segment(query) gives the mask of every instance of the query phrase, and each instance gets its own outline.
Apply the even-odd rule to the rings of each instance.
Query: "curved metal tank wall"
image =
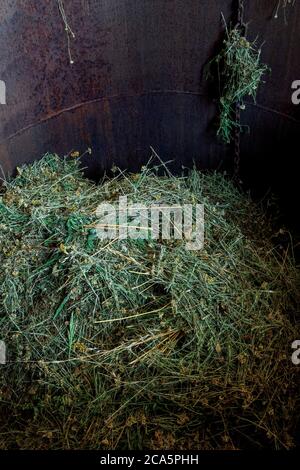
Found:
[[[230,149],[219,142],[211,125],[216,109],[207,93],[207,84],[202,77],[202,67],[216,50],[223,29],[220,19],[220,11],[228,19],[236,3],[228,0],[64,0],[67,17],[76,37],[71,46],[75,64],[69,65],[64,26],[55,0],[2,0],[0,7],[0,80],[5,81],[7,88],[7,105],[0,105],[0,159],[4,172],[11,172],[22,162],[34,160],[47,151],[66,153],[73,149],[83,151],[90,146],[94,153],[86,158],[90,176],[95,178],[114,163],[135,170],[149,158],[151,144],[165,160],[175,159],[175,166],[190,165],[194,159],[200,167],[216,168],[228,163]],[[242,118],[251,126],[251,135],[244,135],[242,144],[244,173],[263,181],[271,168],[278,170],[273,179],[282,174],[282,166],[287,167],[294,156],[292,145],[299,133],[299,108],[291,104],[291,82],[300,78],[299,46],[300,42],[300,6],[298,0],[286,25],[282,17],[276,20],[271,17],[278,0],[252,0],[246,2],[246,21],[250,21],[249,32],[253,38],[259,34],[259,42],[264,42],[263,59],[272,67],[272,73],[261,88],[256,105],[248,105]],[[277,160],[274,156],[279,147],[284,151],[283,161]]]

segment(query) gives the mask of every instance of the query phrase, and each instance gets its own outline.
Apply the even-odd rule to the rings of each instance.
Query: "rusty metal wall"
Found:
[[[77,37],[71,44],[75,62],[71,67],[68,58],[64,26],[58,11],[56,0],[0,0],[0,80],[5,80],[7,87],[7,105],[0,105],[0,161],[5,172],[11,172],[22,162],[34,160],[47,151],[66,153],[73,149],[84,151],[89,146],[94,152],[84,160],[89,168],[89,175],[96,178],[114,162],[124,168],[135,170],[149,158],[151,144],[165,160],[175,159],[175,167],[190,166],[194,159],[201,168],[219,168],[230,164],[230,149],[219,142],[211,125],[216,109],[207,93],[207,85],[202,76],[202,67],[216,50],[222,31],[220,12],[228,19],[236,2],[229,0],[64,0],[67,17]],[[242,120],[250,124],[251,134],[242,137],[242,169],[246,179],[257,179],[257,185],[263,187],[268,179],[280,185],[280,176],[293,177],[294,144],[300,129],[299,107],[291,104],[291,82],[300,78],[299,46],[300,42],[300,0],[296,4],[286,26],[283,16],[275,20],[272,16],[278,0],[246,0],[246,13],[250,34],[263,42],[263,58],[273,69],[260,91],[256,106],[248,105]]]
[[[277,20],[271,17],[273,5],[279,2],[269,0],[247,1],[246,18],[249,23],[249,34],[254,39],[258,37],[258,42],[263,43],[262,52],[263,60],[271,67],[271,73],[265,79],[265,84],[261,87],[257,97],[257,105],[248,105],[242,119],[252,128],[250,134],[245,134],[242,139],[242,177],[255,196],[263,197],[269,189],[278,197],[286,219],[289,225],[300,233],[300,221],[297,215],[297,205],[300,198],[300,191],[298,171],[300,124],[300,105],[296,106],[292,103],[292,82],[300,79],[300,0],[295,0],[295,6],[287,10],[289,14],[285,22],[282,13]]]

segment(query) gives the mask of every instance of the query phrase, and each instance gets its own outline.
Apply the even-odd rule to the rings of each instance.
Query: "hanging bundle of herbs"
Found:
[[[241,109],[245,108],[243,101],[247,96],[255,100],[258,88],[262,80],[263,76],[267,71],[269,67],[261,62],[261,48],[257,48],[256,41],[250,42],[239,27],[235,27],[230,30],[226,25],[226,34],[221,52],[209,63],[209,77],[216,73],[218,81],[219,97],[219,125],[217,133],[225,143],[230,143],[232,139],[234,129],[241,127],[236,117],[236,105]]]

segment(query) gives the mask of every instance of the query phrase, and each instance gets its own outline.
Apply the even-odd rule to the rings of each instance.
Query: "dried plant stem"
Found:
[[[67,45],[69,60],[70,64],[74,64],[74,61],[72,56],[71,47],[71,41],[75,38],[75,34],[71,28],[66,15],[63,0],[57,0],[59,11],[61,15],[63,21],[67,39]]]

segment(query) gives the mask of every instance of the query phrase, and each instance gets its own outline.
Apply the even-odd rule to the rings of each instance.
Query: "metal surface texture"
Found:
[[[218,142],[211,124],[217,110],[207,92],[207,84],[202,75],[203,66],[216,51],[223,29],[219,13],[230,19],[236,3],[228,0],[64,0],[65,11],[70,25],[76,36],[70,43],[74,64],[70,66],[63,22],[55,0],[0,0],[0,80],[5,81],[7,89],[7,105],[0,105],[0,160],[4,172],[11,173],[17,165],[39,158],[44,152],[53,151],[63,155],[73,149],[84,152],[88,146],[94,151],[83,163],[88,166],[88,174],[95,179],[114,164],[136,171],[150,157],[150,144],[166,160],[174,159],[174,168],[180,169],[182,165],[191,166],[194,160],[200,168],[221,168],[229,164],[231,149]],[[250,104],[242,114],[242,121],[249,123],[252,133],[241,138],[242,170],[247,175],[267,175],[270,165],[274,165],[274,152],[280,146],[292,145],[300,129],[299,108],[291,104],[291,82],[300,78],[299,46],[300,40],[300,1],[296,4],[286,26],[284,18],[273,19],[276,0],[245,0],[245,22],[249,24],[249,34],[263,44],[263,60],[269,64],[272,70],[258,96],[257,105]]]

